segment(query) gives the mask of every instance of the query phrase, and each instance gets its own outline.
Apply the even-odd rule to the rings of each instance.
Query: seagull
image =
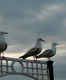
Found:
[[[9,33],[5,32],[0,32],[0,56],[1,58],[1,53],[3,53],[7,48],[7,42],[6,44],[5,36],[4,35]]]
[[[45,42],[46,41],[41,38],[38,38],[36,43],[34,47],[29,50],[29,51],[22,56],[18,57],[21,58],[25,59],[31,56],[35,57],[33,58],[35,59],[38,53],[39,54],[40,53],[42,49],[42,45],[41,42]]]
[[[40,55],[36,56],[36,58],[46,58],[50,59],[50,57],[52,57],[56,55],[56,45],[58,45],[58,43],[52,43],[52,48],[50,49],[48,49],[41,53]]]

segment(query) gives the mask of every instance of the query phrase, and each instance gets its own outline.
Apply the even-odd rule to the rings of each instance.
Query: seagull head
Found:
[[[9,34],[6,32],[2,32],[1,30],[0,35]]]
[[[45,42],[45,40],[41,38],[38,38],[37,41],[39,42],[42,41],[40,42]]]
[[[54,46],[60,45],[59,44],[55,42],[51,44],[53,45]]]
[[[41,42],[45,42],[46,41],[41,38],[38,38],[36,43],[35,47],[40,48],[42,48],[42,46]]]
[[[54,53],[55,55],[56,53],[56,46],[59,45],[59,44],[55,42],[53,43],[52,44],[52,49]]]
[[[5,41],[6,36],[5,35],[9,33],[0,31],[0,43],[6,42]]]

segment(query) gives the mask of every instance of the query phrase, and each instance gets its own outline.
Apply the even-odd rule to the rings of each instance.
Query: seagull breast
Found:
[[[4,37],[2,36],[0,36],[0,53],[6,50],[7,48],[7,44]]]
[[[0,45],[0,52],[2,52],[6,50],[7,48],[7,44],[5,43],[1,44]]]

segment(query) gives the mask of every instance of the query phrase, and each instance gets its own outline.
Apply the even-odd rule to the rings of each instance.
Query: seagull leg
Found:
[[[37,57],[36,60],[37,62]]]
[[[48,60],[50,61],[51,60],[49,56]]]
[[[3,55],[1,56],[4,56],[4,52],[2,53]]]
[[[35,60],[35,55],[34,57],[34,62]]]
[[[2,57],[2,59],[6,59],[5,55],[4,57],[4,52],[1,54],[3,54]]]
[[[36,61],[36,59],[34,55],[33,58],[34,56],[34,61]]]

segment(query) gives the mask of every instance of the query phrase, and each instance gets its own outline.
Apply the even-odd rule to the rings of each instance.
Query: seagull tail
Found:
[[[39,58],[39,56],[36,56],[36,58]]]
[[[25,59],[25,57],[23,56],[18,57],[21,58]]]

